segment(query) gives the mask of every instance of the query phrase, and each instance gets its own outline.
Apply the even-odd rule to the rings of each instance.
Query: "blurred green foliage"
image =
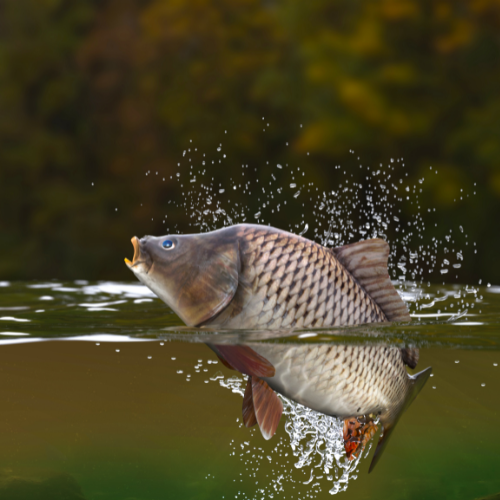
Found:
[[[206,0],[8,0],[0,3],[0,277],[4,279],[56,278],[131,279],[121,257],[131,254],[130,236],[165,233],[161,218],[166,212],[181,232],[188,232],[186,212],[166,203],[181,196],[175,174],[183,150],[193,141],[199,151],[213,151],[223,138],[227,162],[210,171],[216,182],[244,164],[256,169],[256,177],[267,179],[266,162],[300,162],[309,179],[327,190],[337,188],[334,165],[352,166],[351,148],[374,166],[402,156],[415,183],[434,166],[440,173],[428,180],[423,206],[436,207],[435,219],[444,229],[463,225],[471,241],[477,242],[478,253],[464,264],[461,280],[500,281],[498,220],[500,213],[500,7],[496,0],[426,0],[338,1]],[[271,223],[282,228],[293,214],[283,212]],[[461,189],[478,192],[474,198],[459,200]],[[144,174],[159,171],[164,183]],[[262,133],[262,116],[271,125]]]

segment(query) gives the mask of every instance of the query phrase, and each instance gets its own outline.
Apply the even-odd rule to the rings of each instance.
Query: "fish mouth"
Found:
[[[152,263],[151,257],[149,255],[142,247],[140,240],[135,236],[131,239],[134,249],[134,253],[132,261],[127,258],[124,259],[126,264],[128,268],[135,272],[148,272],[151,267]]]

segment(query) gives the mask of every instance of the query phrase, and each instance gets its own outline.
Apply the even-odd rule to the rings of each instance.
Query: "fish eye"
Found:
[[[164,240],[162,243],[162,247],[167,250],[169,250],[173,249],[175,245],[174,244],[171,240]]]

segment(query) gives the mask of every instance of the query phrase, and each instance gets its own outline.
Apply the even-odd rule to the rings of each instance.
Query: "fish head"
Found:
[[[125,263],[141,282],[148,287],[162,300],[189,326],[199,326],[214,317],[226,307],[235,295],[238,284],[239,266],[239,248],[237,239],[221,230],[209,233],[190,235],[169,235],[160,237],[148,236],[141,238],[133,237],[134,256],[132,261],[125,259]]]

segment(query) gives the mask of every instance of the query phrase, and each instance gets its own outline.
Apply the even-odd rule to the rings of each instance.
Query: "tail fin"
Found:
[[[383,429],[376,448],[369,470],[369,474],[378,462],[391,436],[393,431],[401,416],[414,400],[422,389],[427,381],[432,371],[432,367],[430,367],[412,376],[409,376],[411,380],[411,385],[404,402],[395,412],[390,414],[386,422],[381,421]]]

